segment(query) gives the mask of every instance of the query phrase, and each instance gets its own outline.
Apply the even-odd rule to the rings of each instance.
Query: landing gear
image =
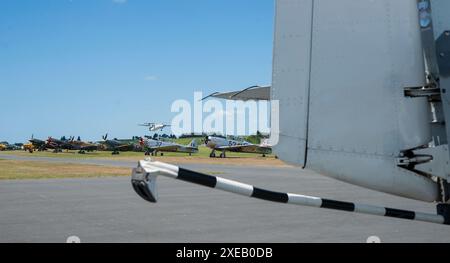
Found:
[[[162,152],[161,151],[160,156],[164,156],[164,153]]]
[[[223,152],[220,154],[220,158],[226,158],[226,156],[225,152]]]
[[[150,154],[153,155],[153,154],[148,151],[147,150],[144,154],[145,156],[149,156]]]
[[[83,150],[81,150],[77,153],[81,154],[85,154],[86,152]]]
[[[118,155],[121,153],[119,151],[115,150],[112,152],[112,155]]]
[[[262,157],[265,158],[267,156],[264,154],[262,154]]]
[[[210,158],[215,158],[216,157],[214,149],[210,154]]]

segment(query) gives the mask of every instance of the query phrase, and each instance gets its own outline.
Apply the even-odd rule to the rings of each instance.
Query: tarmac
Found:
[[[370,236],[378,236],[382,242],[450,242],[450,226],[441,225],[365,215],[329,210],[272,203],[244,197],[167,178],[159,178],[159,202],[155,204],[144,201],[132,189],[129,177],[113,177],[109,178],[32,180],[16,180],[0,181],[0,242],[65,242],[69,236],[77,236],[83,242],[278,242],[365,242]],[[288,167],[264,167],[186,164],[185,168],[212,174],[273,190],[376,205],[426,212],[435,213],[435,205],[392,196],[343,183],[320,175],[311,171]],[[134,167],[135,162],[86,159],[20,157],[0,155],[2,159],[39,160],[50,162],[65,162]]]

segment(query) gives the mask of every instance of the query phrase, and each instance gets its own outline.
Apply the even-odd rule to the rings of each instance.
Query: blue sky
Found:
[[[40,138],[79,135],[88,140],[99,140],[103,133],[108,132],[114,137],[127,137],[144,134],[146,130],[135,124],[148,121],[170,121],[175,114],[170,112],[171,103],[178,98],[192,100],[194,91],[212,92],[239,89],[255,84],[267,84],[271,82],[274,0],[38,0],[1,0],[0,5],[0,92],[1,96],[0,127],[0,140],[23,142],[33,134]]]

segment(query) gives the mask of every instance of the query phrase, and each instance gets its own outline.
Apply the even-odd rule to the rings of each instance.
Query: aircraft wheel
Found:
[[[164,156],[164,153],[161,152],[160,156]]]
[[[210,153],[210,158],[215,158],[216,157],[215,153]]]
[[[267,156],[265,155],[264,153],[262,156],[263,158]]]
[[[221,153],[220,156],[220,158],[226,158],[226,157],[225,153]]]

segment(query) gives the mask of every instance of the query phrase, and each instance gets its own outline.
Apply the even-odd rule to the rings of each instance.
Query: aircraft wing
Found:
[[[241,100],[245,101],[250,100],[270,100],[270,91],[271,87],[269,86],[259,87],[261,86],[253,86],[243,90],[230,92],[221,93],[217,92],[210,95],[202,99],[210,98],[210,97],[226,99],[227,100]]]
[[[218,150],[222,150],[236,152],[255,153],[269,153],[271,152],[271,148],[269,147],[263,147],[258,145],[254,145],[250,144],[251,145],[242,145],[228,146],[224,146],[216,148]]]
[[[169,145],[165,146],[158,146],[150,147],[150,149],[161,151],[177,151],[180,146],[174,145]]]
[[[120,145],[113,147],[116,148],[119,150],[125,150],[125,151],[131,148],[132,147],[134,146],[130,144],[122,144],[124,145]]]

